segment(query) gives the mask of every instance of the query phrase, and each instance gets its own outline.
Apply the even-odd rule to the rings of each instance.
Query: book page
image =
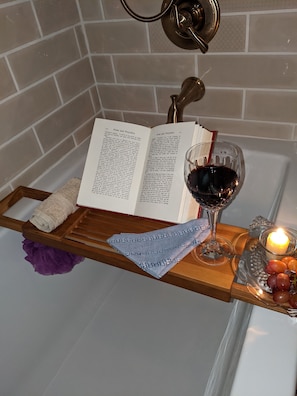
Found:
[[[196,201],[188,190],[189,189],[185,189],[182,196],[181,200],[180,211],[179,217],[180,221],[185,221],[196,218],[196,217],[200,217],[201,213],[200,205]],[[193,141],[192,145],[200,143],[210,143],[205,147],[206,152],[205,155],[207,156],[211,149],[211,141],[216,138],[217,132],[215,131],[210,131],[198,124],[195,124],[195,132]]]
[[[118,121],[113,121],[102,119],[96,119],[93,130],[78,197],[78,205],[113,211],[123,213],[134,214],[139,187],[143,171],[150,133],[150,128]]]
[[[141,187],[139,193],[137,208],[135,214],[137,215],[175,222],[180,222],[180,208],[184,193],[186,189],[183,173],[185,153],[192,144],[194,140],[195,122],[182,122],[184,123],[168,124],[153,128],[150,149],[148,155]]]

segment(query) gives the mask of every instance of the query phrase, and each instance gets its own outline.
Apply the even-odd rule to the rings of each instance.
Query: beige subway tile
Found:
[[[75,36],[73,30],[69,30],[51,38],[43,40],[28,47],[11,54],[8,58],[16,79],[20,87],[22,88],[56,71],[62,67],[74,61],[80,57]]]
[[[104,117],[101,118],[104,118],[114,120],[122,121],[124,120],[122,114],[122,112],[118,111],[109,110],[105,110],[104,113]]]
[[[128,113],[124,113],[124,121],[132,123],[149,127],[153,127],[159,125],[165,124],[167,121],[167,113],[166,115],[156,114],[158,113],[153,114],[139,113],[130,113],[126,112]]]
[[[216,117],[237,118],[241,116],[242,110],[243,92],[240,90],[225,90],[207,89],[205,95],[200,101],[193,103],[187,107],[184,114],[199,116],[211,116]]]
[[[134,20],[125,22],[123,21],[110,22],[106,23],[104,22],[98,23],[86,24],[86,31],[89,43],[90,51],[93,53],[125,53],[148,52],[148,45],[146,33],[145,24]]]
[[[221,117],[232,118],[237,118],[241,117],[243,96],[243,92],[241,90],[215,89],[206,89],[204,97],[199,101],[189,104],[184,110],[184,116],[196,116],[194,117],[205,116]],[[169,107],[171,103],[170,98],[170,94],[175,93],[172,89],[158,88],[157,91],[158,107],[159,111],[167,114]],[[176,93],[179,93],[178,89]]]
[[[220,55],[208,57],[199,56],[198,61],[200,75],[204,75],[203,80],[206,85],[211,86],[236,87],[261,88],[275,88],[292,89],[297,88],[297,57],[293,55]]]
[[[157,14],[161,11],[161,6],[162,2],[159,0],[140,1],[138,0],[127,0],[126,2],[133,12],[141,16],[148,17],[153,16]],[[119,0],[101,0],[102,5],[104,10],[105,19],[112,19],[131,18],[129,14],[125,10]]]
[[[102,18],[102,14],[99,1],[89,0],[79,0],[79,4],[81,11],[83,20],[86,21],[95,20],[93,21],[101,20]]]
[[[274,10],[281,9],[279,10],[288,9],[292,9],[296,8],[296,0],[251,0],[247,1],[243,0],[219,0],[219,3],[222,13],[227,12],[234,12],[257,11]]]
[[[7,4],[14,1],[15,0],[0,0],[0,4],[2,4],[7,3]]]
[[[195,75],[195,57],[192,55],[184,55],[181,63],[179,55],[128,55],[126,56],[113,56],[114,60],[117,82],[122,83],[151,84],[181,84],[180,76],[190,76]]]
[[[38,160],[38,161],[31,166],[26,169],[21,175],[13,180],[11,183],[14,189],[20,185],[28,186],[37,179],[37,178],[60,160],[75,147],[72,137],[70,137],[64,141],[58,146]]]
[[[244,120],[226,120],[218,118],[212,118],[200,117],[199,122],[207,128],[211,130],[216,130],[220,133],[229,135],[242,136],[257,137],[261,138],[284,139],[288,140],[292,139],[292,126],[287,124],[280,124],[265,122],[256,122]]]
[[[101,2],[104,12],[104,19],[110,20],[115,19],[126,19],[131,18],[122,5],[119,0],[101,0]],[[127,3],[132,10],[137,0],[128,0],[131,2],[127,2]]]
[[[290,13],[255,15],[250,15],[249,44],[249,51],[260,52],[297,52],[297,12],[290,12]]]
[[[78,44],[80,51],[82,57],[88,54],[88,50],[86,42],[86,39],[83,31],[81,26],[76,26],[75,29],[76,37],[77,35]]]
[[[89,121],[77,130],[74,134],[74,139],[76,144],[78,145],[80,144],[88,138],[89,138],[92,132],[94,122],[93,118],[91,121]]]
[[[74,24],[79,22],[79,16],[75,0],[34,0],[33,2],[43,34],[48,34],[73,25]]]
[[[96,114],[100,112],[101,108],[101,106],[98,94],[97,87],[98,86],[95,86],[90,89],[90,91],[92,100],[95,113]]]
[[[37,133],[37,135],[44,150],[46,152],[70,135],[74,130],[78,128],[92,117],[94,113],[89,93],[85,93],[58,110],[43,121],[36,125],[35,129]]]
[[[104,109],[112,110],[135,111],[156,111],[155,105],[154,94],[152,87],[148,87],[121,85],[99,85],[98,87],[100,96],[102,103]]]
[[[6,62],[4,58],[0,60],[0,100],[1,100],[12,94],[16,92],[16,88]]]
[[[245,118],[252,120],[274,121],[278,122],[297,123],[297,113],[296,109],[297,97],[297,92],[273,91],[247,91],[246,95],[245,112]]]
[[[222,15],[219,27],[217,32],[213,39],[209,43],[209,49],[208,53],[221,52],[242,52],[245,50],[246,38],[246,16],[241,15],[231,16],[230,15],[226,16]]]
[[[95,84],[90,64],[89,58],[85,58],[81,60],[60,72],[56,76],[60,91],[61,94],[64,101],[67,101],[76,96],[81,92],[85,90]]]
[[[32,130],[30,130],[26,133],[22,134],[17,138],[13,140],[2,148],[0,151],[0,185],[4,184],[19,173],[23,171],[26,167],[33,163],[42,154],[39,146],[35,136]]]
[[[95,56],[96,55],[92,56],[92,60],[96,81],[102,83],[114,83],[115,81],[113,69],[112,64],[111,56],[107,55],[103,55]]]
[[[13,49],[21,45],[29,42],[39,38],[40,36],[37,25],[30,2],[4,7],[0,9],[0,53]]]
[[[37,121],[55,109],[60,105],[60,101],[54,81],[51,78],[45,81],[1,104],[0,109],[1,130],[0,137],[0,143],[7,141],[23,130],[29,127]]]

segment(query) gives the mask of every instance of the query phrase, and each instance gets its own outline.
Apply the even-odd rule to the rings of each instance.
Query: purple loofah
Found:
[[[24,239],[23,244],[23,248],[27,255],[25,259],[33,265],[35,271],[43,275],[47,275],[62,274],[67,273],[71,271],[75,265],[83,261],[85,257],[78,256],[74,254],[54,248],[26,239]]]

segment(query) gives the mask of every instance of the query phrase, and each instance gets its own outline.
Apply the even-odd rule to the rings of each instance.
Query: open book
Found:
[[[151,128],[124,122],[101,119],[96,119],[94,125],[78,197],[77,204],[83,206],[179,223],[192,219],[197,217],[199,205],[192,197],[184,181],[184,160],[187,149],[198,142],[208,142],[212,140],[214,133],[209,131],[193,122],[185,122],[161,125]]]

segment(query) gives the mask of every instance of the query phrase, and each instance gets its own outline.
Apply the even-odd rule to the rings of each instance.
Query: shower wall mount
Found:
[[[191,50],[200,49],[202,53],[208,52],[208,44],[214,37],[218,29],[220,21],[220,8],[217,0],[163,0],[160,13],[150,17],[144,17],[137,14],[127,5],[126,0],[120,0],[123,6],[130,16],[142,22],[152,22],[161,19],[163,29],[168,38],[176,45],[181,48]]]

